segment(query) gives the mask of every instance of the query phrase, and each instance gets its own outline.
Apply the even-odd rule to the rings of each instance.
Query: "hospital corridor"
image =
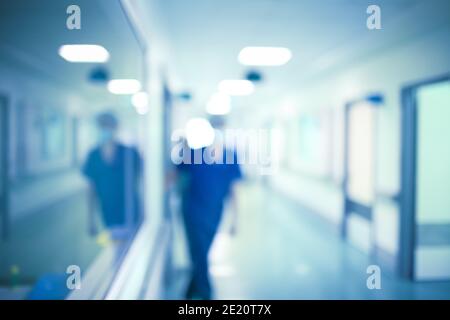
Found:
[[[450,300],[450,18],[450,0],[17,0],[0,2],[0,300],[174,300],[179,301],[242,300]]]

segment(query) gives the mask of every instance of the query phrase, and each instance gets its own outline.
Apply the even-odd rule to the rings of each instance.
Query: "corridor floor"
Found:
[[[216,299],[450,299],[450,282],[414,283],[398,278],[388,271],[381,269],[381,290],[368,290],[366,283],[368,276],[366,272],[367,267],[372,264],[368,256],[342,240],[337,232],[330,226],[312,213],[300,208],[297,204],[271,191],[256,187],[250,187],[245,193],[244,200],[240,201],[237,232],[234,236],[229,233],[229,214],[225,218],[219,235],[217,236],[210,254],[210,273],[213,280]]]

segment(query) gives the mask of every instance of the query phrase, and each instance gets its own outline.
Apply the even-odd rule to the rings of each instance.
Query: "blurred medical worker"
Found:
[[[216,139],[212,146],[194,150],[190,150],[190,161],[178,165],[179,174],[183,176],[183,180],[186,185],[183,200],[183,214],[193,268],[192,279],[187,294],[187,299],[212,299],[212,292],[208,274],[208,253],[221,220],[224,204],[227,198],[231,201],[235,201],[233,186],[236,181],[241,178],[241,172],[235,151],[224,147],[223,141]],[[216,129],[217,137],[222,128],[223,122],[217,120],[211,124]],[[195,153],[203,155],[200,163],[194,163]],[[233,159],[232,163],[227,163],[227,153],[229,159]],[[209,155],[210,159],[206,160],[204,155]]]
[[[141,207],[138,186],[142,168],[142,160],[136,148],[124,145],[118,141],[116,135],[118,127],[118,120],[112,112],[105,112],[97,116],[97,121],[99,136],[99,144],[89,154],[83,168],[83,173],[90,182],[89,229],[90,234],[95,235],[98,231],[95,216],[96,209],[98,204],[103,224],[110,232],[112,238],[118,240],[128,237],[141,220]]]

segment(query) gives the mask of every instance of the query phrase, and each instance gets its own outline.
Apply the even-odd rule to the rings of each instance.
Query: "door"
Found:
[[[404,98],[403,113],[403,140],[404,148],[402,156],[402,192],[401,259],[400,263],[402,275],[417,280],[439,280],[450,279],[450,170],[450,76],[406,88],[403,93]]]
[[[376,116],[376,106],[366,101],[359,101],[346,105],[345,159],[344,184],[344,209],[343,234],[350,242],[364,251],[368,252],[372,244],[371,224],[372,218],[372,208],[375,195],[374,184],[375,186],[375,152]]]

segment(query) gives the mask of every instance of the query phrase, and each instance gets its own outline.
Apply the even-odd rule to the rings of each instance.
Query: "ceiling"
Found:
[[[0,58],[15,66],[16,70],[20,68],[36,74],[55,85],[63,87],[68,90],[84,96],[95,105],[130,105],[130,98],[114,96],[107,91],[105,85],[92,84],[88,80],[88,74],[95,64],[75,64],[67,62],[58,55],[58,48],[64,44],[99,44],[105,47],[110,53],[110,60],[105,64],[112,78],[135,78],[142,81],[143,57],[140,45],[135,37],[126,17],[118,0],[79,0],[75,1],[57,0],[15,0],[13,1],[0,1]],[[81,7],[81,30],[67,30],[66,25],[66,9],[69,5],[75,3]]]
[[[273,104],[273,100],[294,94],[324,74],[407,40],[449,21],[450,0],[376,0],[382,12],[382,31],[369,31],[366,27],[366,7],[374,2],[370,0],[153,0],[132,0],[140,5],[142,19],[150,20],[156,16],[164,31],[164,41],[170,44],[171,52],[170,61],[171,69],[176,70],[180,88],[190,90],[194,98],[194,109],[203,113],[206,101],[215,90],[219,81],[223,79],[242,78],[248,69],[237,62],[237,55],[244,46],[286,46],[293,51],[293,59],[286,66],[258,68],[263,72],[264,80],[253,96],[233,99],[233,106]],[[68,63],[58,56],[57,51],[60,45],[70,43],[94,43],[104,45],[112,55],[107,65],[113,78],[143,78],[143,60],[142,51],[123,11],[119,0],[16,0],[0,2],[0,58],[22,66],[41,74],[54,83],[84,94],[99,104],[129,105],[129,97],[119,97],[109,94],[104,86],[94,86],[85,79],[93,65]],[[82,10],[82,29],[69,31],[66,27],[66,7],[75,2]]]
[[[364,0],[190,0],[156,0],[159,18],[165,25],[174,57],[174,65],[182,84],[193,92],[194,103],[198,110],[203,110],[206,101],[215,90],[219,81],[228,78],[242,78],[247,68],[238,64],[237,57],[240,50],[246,46],[286,46],[292,50],[293,58],[287,65],[280,67],[269,67],[261,68],[266,80],[252,96],[244,98],[234,98],[233,105],[256,105],[258,101],[271,101],[295,92],[318,76],[353,61],[364,58],[373,53],[408,39],[444,23],[449,23],[449,0],[379,0],[375,2],[381,7],[382,21],[382,31],[369,31],[366,26],[367,13],[366,8],[374,1]],[[142,7],[150,0],[141,0]]]

